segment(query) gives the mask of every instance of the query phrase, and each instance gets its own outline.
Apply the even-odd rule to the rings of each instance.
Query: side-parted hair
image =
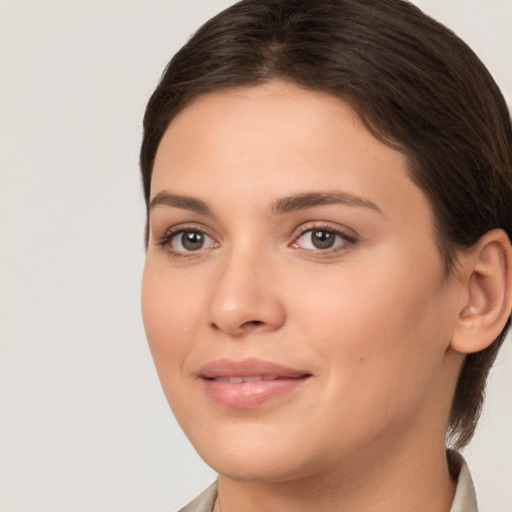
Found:
[[[147,106],[140,160],[146,206],[149,207],[151,178],[156,152],[163,135],[172,119],[198,96],[217,90],[260,85],[275,79],[288,81],[309,90],[327,92],[348,102],[356,111],[367,128],[380,140],[407,156],[410,177],[427,195],[435,216],[435,238],[448,276],[456,267],[458,251],[470,248],[489,230],[501,227],[512,240],[512,130],[510,116],[505,100],[487,69],[469,47],[451,31],[405,0],[242,0],[205,23],[169,63]],[[464,447],[473,436],[483,403],[487,376],[510,325],[510,315],[506,325],[496,340],[485,350],[467,355],[460,373],[451,409],[449,443],[456,448]],[[146,227],[146,245],[150,233]]]

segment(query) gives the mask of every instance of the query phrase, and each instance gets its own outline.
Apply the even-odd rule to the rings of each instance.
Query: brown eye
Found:
[[[336,234],[332,232],[325,230],[315,230],[310,232],[311,242],[314,247],[318,249],[327,249],[332,247],[335,242]]]
[[[199,231],[181,231],[173,235],[171,242],[172,249],[178,252],[188,252],[197,251],[213,244],[213,239],[204,233]]]
[[[347,235],[342,232],[337,230],[320,227],[305,230],[293,243],[292,247],[308,250],[330,252],[328,250],[335,251],[347,245],[355,244],[354,238]]]

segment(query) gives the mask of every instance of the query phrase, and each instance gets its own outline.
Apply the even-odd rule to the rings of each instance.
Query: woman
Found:
[[[471,50],[452,33],[403,0],[243,0],[207,22],[170,62],[147,107],[140,163],[148,212],[147,255],[142,291],[144,326],[163,388],[178,421],[202,458],[219,473],[218,482],[183,510],[201,511],[477,511],[469,470],[460,456],[445,447],[462,448],[472,438],[481,408],[486,377],[509,327],[512,301],[512,131],[507,107],[491,76]]]

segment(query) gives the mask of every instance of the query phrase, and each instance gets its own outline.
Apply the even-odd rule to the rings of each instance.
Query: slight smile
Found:
[[[238,361],[223,359],[210,362],[201,368],[199,372],[199,378],[203,381],[207,395],[218,404],[227,407],[241,409],[251,408],[261,404],[277,396],[291,391],[295,391],[302,385],[311,378],[311,374],[305,371],[284,366],[268,361],[260,360],[252,358]]]

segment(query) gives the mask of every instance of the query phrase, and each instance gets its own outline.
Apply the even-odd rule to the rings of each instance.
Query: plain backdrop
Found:
[[[0,511],[5,512],[138,511],[172,511],[183,505],[216,477],[202,462],[175,423],[162,394],[144,337],[139,305],[139,285],[144,256],[143,241],[144,212],[137,165],[143,108],[169,58],[204,20],[233,2],[226,0],[0,0],[0,302],[1,357],[0,362]],[[491,377],[487,404],[476,438],[465,453],[473,473],[483,511],[512,512],[512,351],[509,339]],[[512,2],[508,0],[417,0],[420,7],[455,30],[476,50],[512,103]]]

